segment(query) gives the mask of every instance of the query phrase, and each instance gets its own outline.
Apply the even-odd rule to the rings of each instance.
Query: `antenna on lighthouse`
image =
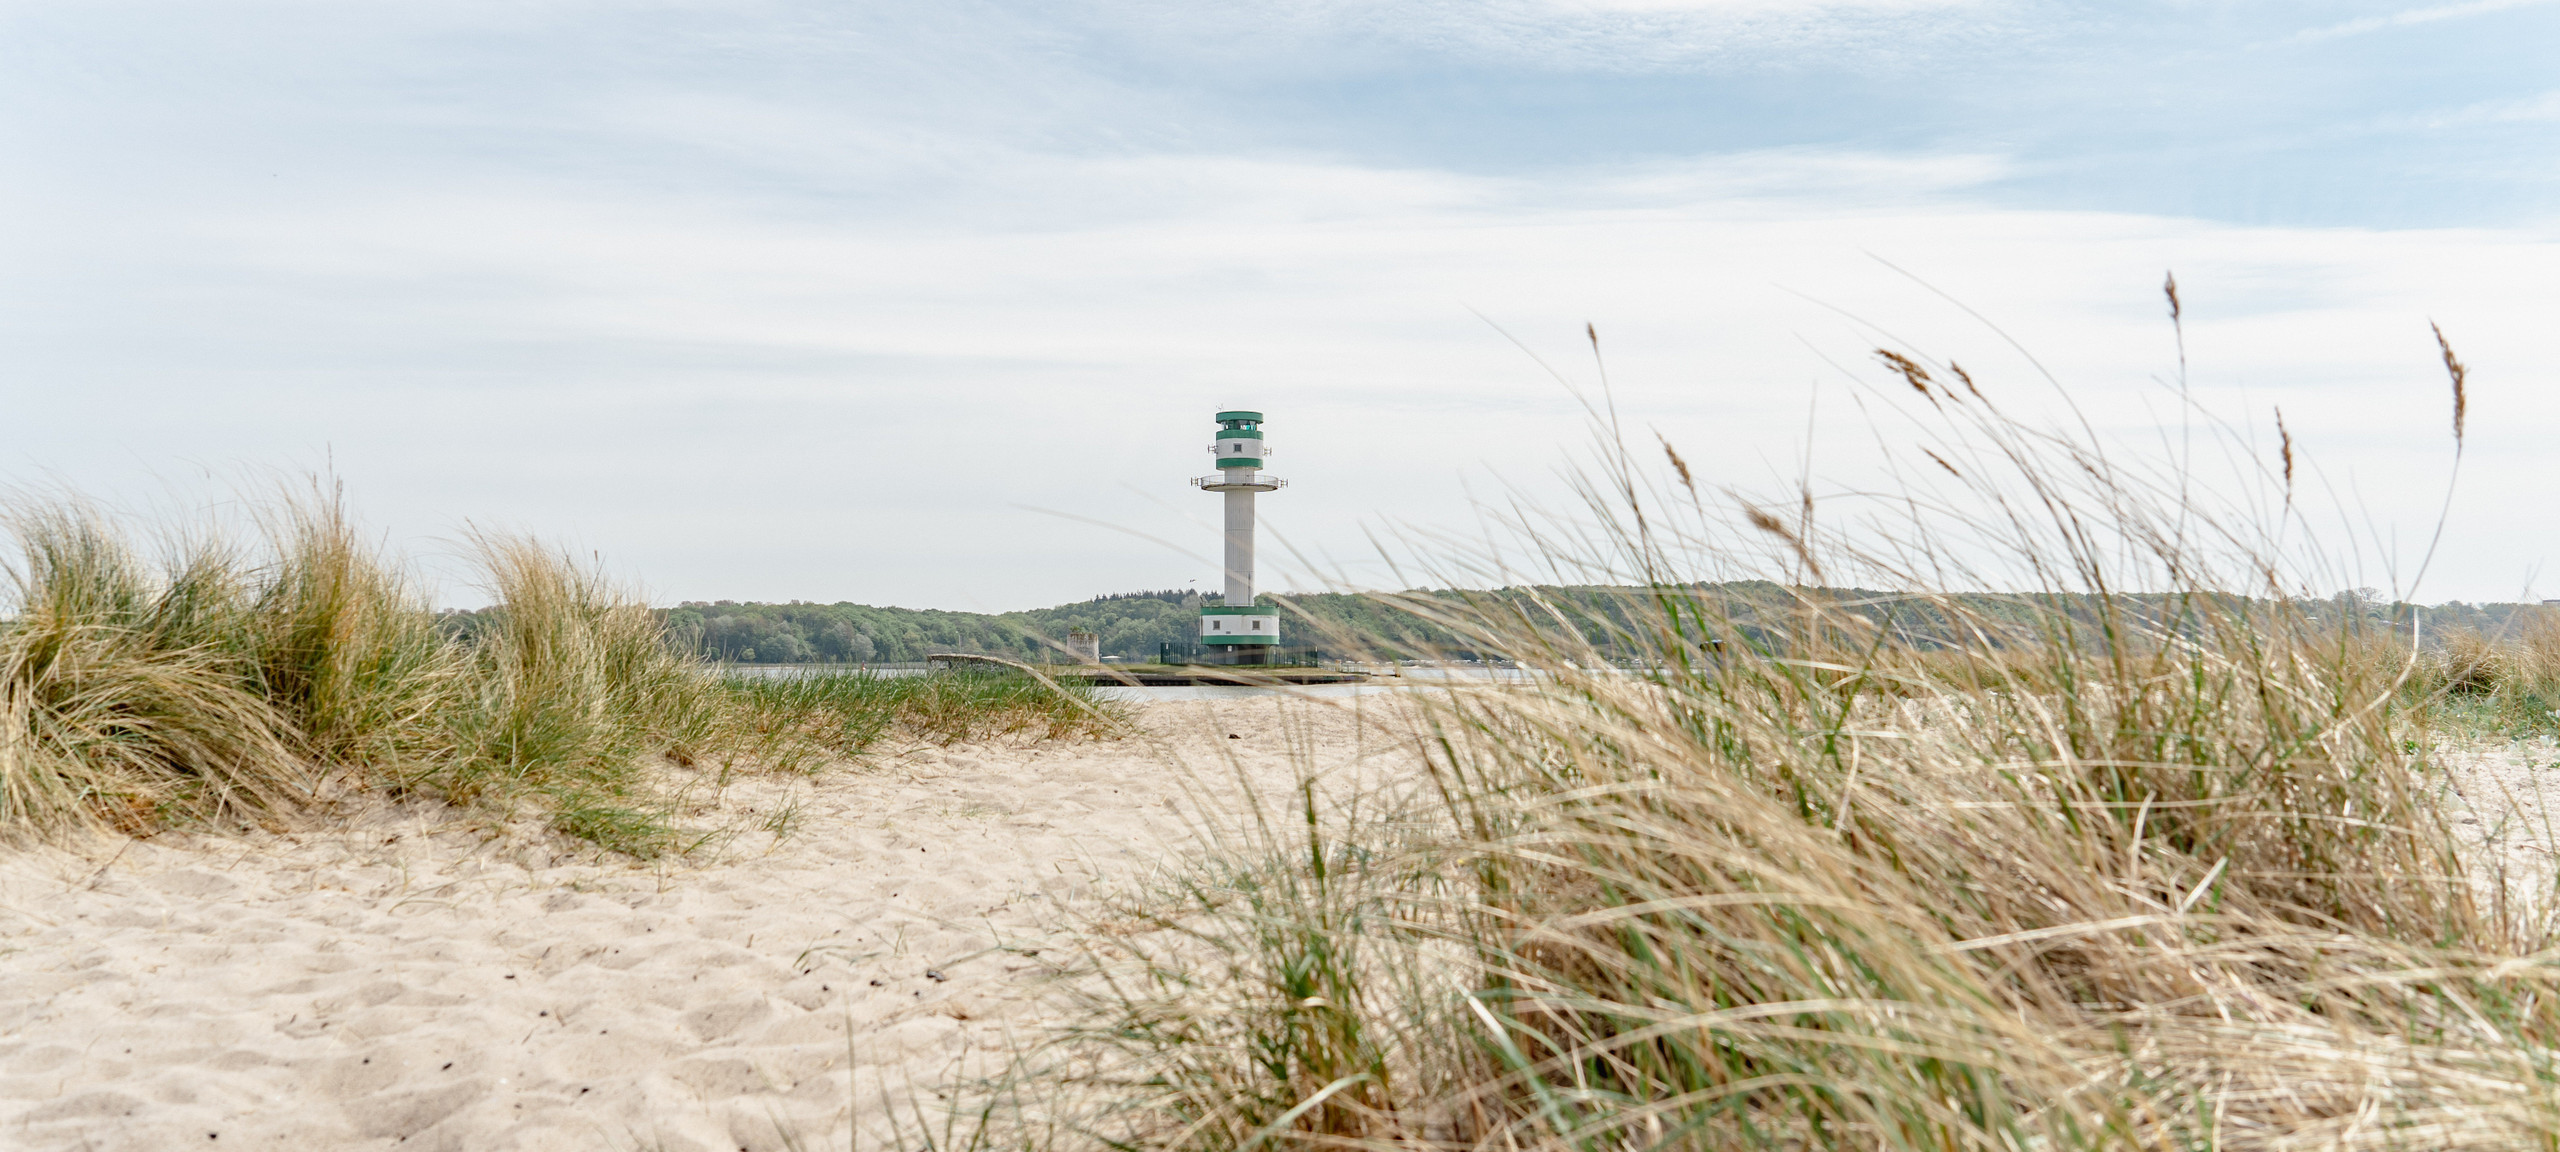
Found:
[[[1252,411],[1223,411],[1216,414],[1218,439],[1209,446],[1220,473],[1192,479],[1194,487],[1222,494],[1224,502],[1225,594],[1223,604],[1201,608],[1200,641],[1221,663],[1266,665],[1280,640],[1278,612],[1254,604],[1255,496],[1287,486],[1284,480],[1259,471],[1269,453],[1262,429],[1263,413]]]

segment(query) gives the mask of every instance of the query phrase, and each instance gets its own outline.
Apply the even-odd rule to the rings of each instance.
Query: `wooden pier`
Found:
[[[1368,673],[1312,667],[1252,666],[1065,664],[1031,664],[998,657],[938,652],[927,657],[928,668],[960,669],[973,667],[1021,672],[1054,680],[1100,686],[1219,686],[1262,687],[1367,683],[1371,678]]]

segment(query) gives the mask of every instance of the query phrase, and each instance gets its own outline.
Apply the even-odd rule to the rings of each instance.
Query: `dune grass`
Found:
[[[522,537],[477,536],[472,541],[498,604],[494,625],[459,649],[472,697],[452,714],[456,753],[407,778],[447,799],[467,802],[534,797],[547,805],[555,828],[646,859],[684,844],[663,797],[639,769],[648,758],[662,755],[682,765],[726,749],[734,723],[724,697],[691,660],[669,646],[648,607],[562,554]]]
[[[2291,504],[2292,444],[2258,504],[2208,504],[2178,465],[2146,469],[2079,432],[2032,428],[2007,416],[1960,370],[1899,352],[1882,358],[1930,419],[1925,476],[1897,499],[1898,527],[1818,532],[1810,494],[1777,503],[1701,493],[1669,444],[1655,473],[1611,437],[1583,517],[1513,526],[1565,583],[1630,583],[1655,589],[1646,610],[1598,622],[1559,602],[1414,598],[1405,610],[1539,674],[1522,685],[1420,694],[1413,733],[1430,766],[1417,799],[1365,796],[1353,817],[1307,780],[1301,820],[1268,821],[1252,848],[1221,852],[1169,897],[1110,910],[1157,931],[1097,933],[1070,989],[1077,1021],[1033,1045],[933,1143],[1046,1148],[2039,1149],[2560,1148],[2560,977],[2548,876],[2463,858],[2425,732],[2451,700],[2541,708],[2543,639],[2418,652],[2388,626],[2327,610]],[[1897,588],[1891,617],[1813,596],[1746,629],[1698,586],[1742,571],[1781,583]],[[1998,574],[2029,587],[1995,614],[1976,593]]]
[[[2468,629],[2442,636],[2418,665],[2406,689],[2414,710],[2448,733],[2523,739],[2560,735],[2560,610],[2547,609],[2531,616],[2511,634],[2492,636]]]
[[[246,565],[234,556],[232,578],[241,605],[239,633],[228,641],[255,654],[254,688],[285,716],[306,759],[361,772],[390,772],[446,758],[454,750],[449,718],[464,700],[467,686],[463,662],[436,630],[428,605],[401,568],[363,539],[345,507],[342,490],[313,485],[309,491],[280,490],[259,509],[264,563]]]
[[[729,675],[723,685],[743,704],[768,761],[784,768],[811,763],[814,758],[858,756],[891,734],[942,745],[1016,735],[1042,739],[1102,738],[1120,733],[1130,719],[1127,706],[1103,697],[1083,681],[1052,681],[1025,672],[964,669],[918,676],[886,676],[864,672],[793,676]]]
[[[101,825],[136,830],[178,815],[256,818],[309,798],[317,775],[299,754],[302,737],[285,711],[260,690],[261,662],[250,598],[234,557],[214,543],[177,541],[158,564],[148,561],[89,508],[71,503],[17,510],[6,523],[23,544],[23,562],[9,573],[19,611],[0,640],[0,826],[48,834]]]
[[[644,859],[684,849],[701,838],[680,828],[663,764],[809,768],[860,753],[886,732],[945,742],[1024,730],[1064,737],[1107,733],[1118,715],[1087,692],[1014,677],[843,678],[782,685],[731,684],[670,643],[644,602],[565,554],[525,538],[481,533],[467,542],[498,609],[470,635],[447,635],[404,567],[364,540],[337,491],[315,485],[258,501],[244,544],[210,528],[156,542],[75,498],[17,500],[0,516],[22,556],[8,571],[17,612],[0,627],[0,835],[47,837],[103,829],[138,835],[177,823],[277,824],[354,789],[384,788],[503,814],[532,810],[562,832]]]

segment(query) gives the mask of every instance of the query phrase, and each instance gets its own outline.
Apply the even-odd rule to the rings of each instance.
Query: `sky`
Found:
[[[2026,413],[2060,412],[2047,371],[2107,436],[2141,442],[2177,420],[2177,345],[2159,289],[2171,269],[2181,285],[2190,396],[2250,451],[2267,451],[2272,412],[2375,550],[2348,579],[2438,601],[2560,596],[2560,377],[2551,340],[2560,301],[2560,3],[1925,0],[1413,0],[771,2],[0,0],[0,485],[82,495],[142,517],[216,512],[286,476],[332,473],[375,534],[423,566],[441,603],[479,604],[456,544],[470,530],[528,531],[600,560],[658,601],[807,599],[1002,612],[1128,590],[1215,585],[1216,498],[1189,489],[1218,409],[1262,409],[1285,490],[1264,499],[1266,588],[1396,585],[1377,541],[1464,534],[1504,498],[1569,503],[1563,474],[1586,458],[1597,330],[1618,415],[1634,440],[1669,439],[1710,485],[1758,489],[1809,474],[1846,493],[1874,480],[1877,429],[1857,404],[1880,343],[1956,359]],[[2470,436],[2452,502],[2446,388],[2430,321],[2470,365]]]

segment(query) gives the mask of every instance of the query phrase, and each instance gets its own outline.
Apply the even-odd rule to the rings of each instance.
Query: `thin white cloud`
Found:
[[[2479,102],[2448,110],[2380,118],[2369,125],[2370,130],[2397,131],[2428,131],[2484,125],[2560,122],[2560,88],[2528,96]]]
[[[2297,33],[2294,40],[2315,41],[2355,36],[2392,29],[2465,18],[2548,4],[2553,0],[2468,0],[2468,2],[2417,8],[2384,15],[2361,18]]]
[[[1607,72],[1641,72],[1715,65],[1783,65],[1819,53],[1829,61],[1907,59],[1951,41],[2030,35],[2023,0],[1426,0],[1388,5],[1362,0],[1244,0],[1229,4],[1097,2],[1090,5],[1091,19],[1138,42],[1182,55],[1233,56],[1240,67],[1262,70],[1295,62],[1311,69],[1347,59],[1374,60],[1385,53],[1412,52],[1505,65]]]
[[[1722,14],[1735,13],[1812,15],[1842,12],[1865,13],[1980,7],[1981,0],[1541,0],[1543,6],[1562,12],[1629,12]]]

